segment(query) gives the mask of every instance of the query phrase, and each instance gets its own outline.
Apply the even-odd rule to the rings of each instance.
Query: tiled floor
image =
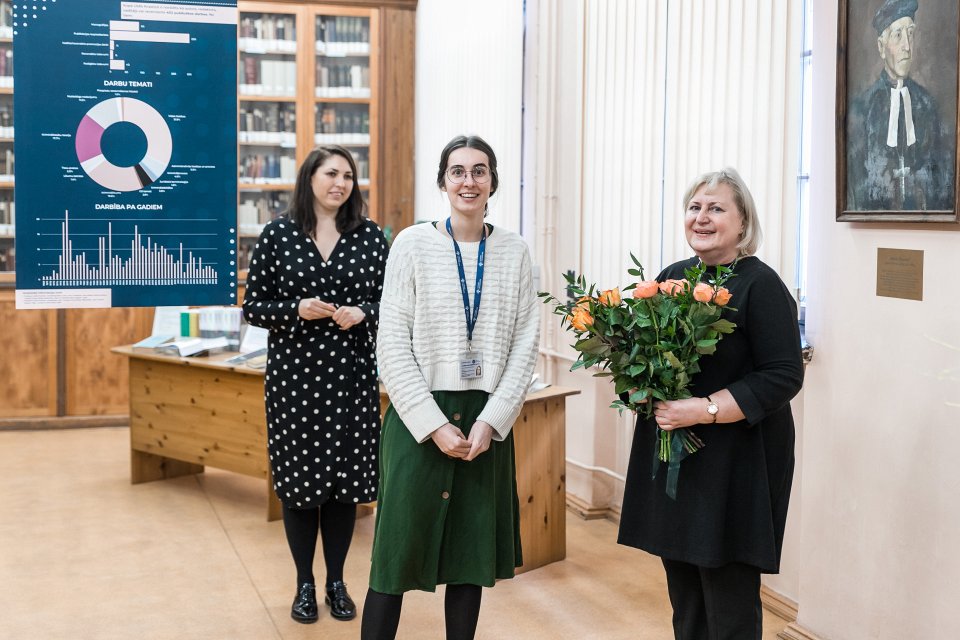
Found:
[[[0,631],[0,638],[13,640],[80,639],[359,639],[359,620],[341,623],[323,614],[315,625],[299,625],[288,617],[296,581],[280,522],[266,523],[263,482],[212,469],[200,476],[130,486],[127,429],[105,429],[0,433]],[[608,521],[583,521],[568,513],[568,558],[485,591],[478,639],[664,640],[672,636],[662,568],[656,558],[615,544],[616,526]],[[442,639],[442,594],[415,593],[406,596],[399,638]],[[359,605],[366,590],[373,517],[360,519],[346,570],[346,581]],[[786,622],[766,614],[764,640],[773,640]],[[322,580],[322,560],[318,552],[317,577]]]

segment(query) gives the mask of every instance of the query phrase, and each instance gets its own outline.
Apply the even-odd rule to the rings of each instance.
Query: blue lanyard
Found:
[[[479,243],[474,300],[474,306],[471,312],[465,273],[461,251],[452,231],[451,220],[449,217],[446,222],[446,228],[453,242],[458,268],[460,284],[464,307],[468,342],[472,342],[472,335],[478,317],[481,298],[484,269],[485,243],[487,234],[485,224],[483,235]]]

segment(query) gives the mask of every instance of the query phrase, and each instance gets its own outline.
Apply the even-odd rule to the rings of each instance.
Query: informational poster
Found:
[[[237,10],[235,1],[13,0],[15,115],[16,192],[17,308],[107,307],[229,304],[236,303],[237,256],[236,233],[237,185]]]

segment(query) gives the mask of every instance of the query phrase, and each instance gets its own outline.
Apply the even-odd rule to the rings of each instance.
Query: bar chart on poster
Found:
[[[15,67],[16,181],[17,308],[38,308],[236,304],[237,254],[237,79],[236,1],[34,0],[13,5]]]

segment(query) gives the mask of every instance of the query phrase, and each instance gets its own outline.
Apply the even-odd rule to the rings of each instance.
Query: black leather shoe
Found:
[[[291,616],[295,621],[306,624],[313,623],[318,620],[318,607],[316,597],[316,589],[314,583],[303,583],[299,587],[291,609]]]
[[[330,606],[331,612],[331,616],[339,620],[350,620],[356,617],[356,607],[354,602],[348,594],[344,581],[335,581],[326,587],[326,594],[325,603]]]

